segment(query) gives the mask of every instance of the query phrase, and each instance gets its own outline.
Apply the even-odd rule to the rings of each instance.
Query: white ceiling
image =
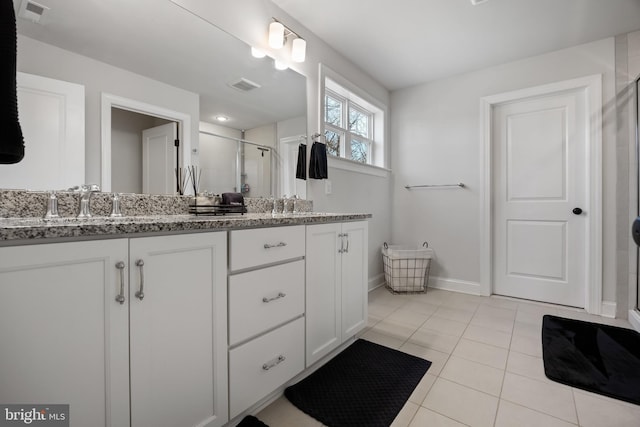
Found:
[[[275,71],[272,60],[252,58],[248,45],[168,0],[36,0],[40,4],[49,7],[38,24],[17,17],[18,33],[29,37],[195,93],[200,95],[200,120],[212,122],[215,115],[224,115],[230,119],[224,126],[240,129],[249,129],[306,114],[306,79],[292,70]],[[261,85],[260,89],[244,93],[232,88],[228,84],[243,77]],[[13,0],[16,12],[22,0]]]
[[[624,33],[640,29],[640,0],[493,0],[474,6],[466,0],[273,0],[278,6],[390,90],[398,89],[441,78],[516,60]]]

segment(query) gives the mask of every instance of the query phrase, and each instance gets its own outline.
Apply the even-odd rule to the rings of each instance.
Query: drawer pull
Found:
[[[277,296],[269,298],[265,297],[264,296],[262,300],[264,303],[268,303],[270,302],[278,299],[283,298],[287,295],[286,294],[282,292],[279,292]]]
[[[124,295],[124,291],[125,281],[124,275],[125,263],[121,261],[117,263],[116,263],[115,267],[120,271],[120,291],[118,295],[116,296],[115,300],[122,305],[124,303],[126,299]]]
[[[140,268],[140,278],[139,289],[135,294],[136,297],[141,301],[142,301],[145,295],[144,294],[144,262],[141,258],[140,260],[137,260],[135,264]]]
[[[280,247],[284,247],[287,246],[287,243],[283,242],[279,242],[278,244],[269,244],[265,243],[264,245],[264,249],[268,249]]]
[[[286,359],[284,355],[279,355],[278,357],[262,365],[262,369],[266,371],[267,371],[276,366],[282,362]]]

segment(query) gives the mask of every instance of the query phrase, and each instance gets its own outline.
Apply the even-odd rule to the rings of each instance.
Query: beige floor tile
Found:
[[[404,340],[396,338],[383,334],[377,332],[373,330],[368,330],[362,337],[363,339],[382,345],[392,348],[396,349],[400,348],[403,344]]]
[[[519,310],[516,315],[516,323],[520,323],[532,325],[541,328],[542,326],[542,321],[544,314],[539,313],[535,313]]]
[[[514,351],[538,357],[542,357],[542,346],[541,337],[533,337],[521,335],[515,335],[515,333],[512,337],[510,349]]]
[[[544,366],[542,358],[511,351],[509,353],[506,371],[544,382],[548,380],[544,372]]]
[[[470,323],[472,325],[489,328],[508,333],[512,333],[514,325],[514,320],[492,316],[486,314],[480,313],[476,313],[472,319]]]
[[[507,401],[501,400],[499,404],[495,427],[571,427],[576,425],[559,419]]]
[[[504,370],[495,368],[455,356],[451,356],[441,372],[440,377],[471,388],[499,397],[500,395],[504,374]]]
[[[571,388],[557,384],[538,381],[533,379],[507,372],[505,375],[501,397],[504,400],[509,401],[572,423],[577,424],[576,411]]]
[[[404,308],[404,306],[389,315],[385,320],[387,320],[404,324],[415,327],[421,326],[431,315],[424,314]]]
[[[421,329],[429,329],[433,330],[442,334],[452,335],[460,337],[464,332],[467,326],[467,322],[461,322],[440,317],[439,317],[434,314],[422,325]]]
[[[603,426],[610,427],[635,427],[640,426],[640,406],[625,403],[606,398],[590,393],[574,390],[574,395],[580,426],[587,427],[599,427]]]
[[[443,307],[474,313],[481,304],[479,301],[470,300],[470,296],[466,296],[461,298],[452,298],[446,299],[442,302],[441,306]]]
[[[518,306],[518,301],[505,297],[496,296],[492,296],[485,299],[484,302],[486,305],[513,310],[517,310]]]
[[[429,348],[450,354],[457,344],[460,338],[454,335],[446,335],[430,329],[418,329],[407,341]]]
[[[449,357],[449,354],[428,348],[409,342],[402,345],[399,349],[402,351],[427,360],[433,363],[432,364],[427,373],[435,376],[439,375]]]
[[[456,421],[452,419],[439,414],[423,407],[419,408],[412,421],[409,427],[463,427],[466,425]]]
[[[415,326],[408,325],[394,321],[392,321],[387,318],[377,323],[371,330],[377,333],[381,333],[400,340],[404,341],[410,337],[416,330],[417,327]]]
[[[454,350],[452,355],[503,370],[505,370],[508,353],[508,349],[501,348],[462,338]]]
[[[435,304],[431,304],[427,302],[422,302],[414,300],[408,300],[401,308],[404,310],[408,310],[419,313],[424,315],[431,316],[437,310],[439,306]]]
[[[392,423],[390,427],[408,427],[414,416],[419,409],[419,405],[408,401],[403,407],[396,417]]]
[[[522,336],[534,338],[541,339],[541,335],[542,329],[541,325],[536,325],[527,323],[517,322],[517,320],[514,324],[513,335],[516,336]]]
[[[478,427],[489,427],[493,426],[497,410],[498,398],[490,395],[455,383],[442,378],[438,378],[425,399],[422,406],[426,408],[464,424],[471,425]]]
[[[516,310],[512,309],[497,307],[489,305],[484,305],[479,307],[475,314],[491,317],[498,319],[514,321],[516,314]]]
[[[509,333],[475,325],[469,325],[463,334],[463,338],[507,349],[509,348],[511,339],[511,334]]]
[[[448,307],[443,305],[438,308],[434,315],[443,318],[456,321],[465,323],[469,323],[475,311],[468,311],[461,309]]]
[[[408,400],[416,404],[421,405],[428,392],[436,380],[437,376],[426,373],[420,382],[416,387],[414,391],[411,395]]]
[[[320,427],[322,423],[309,416],[291,404],[289,400],[282,396],[261,411],[255,416],[266,424],[270,426]]]
[[[557,311],[560,306],[545,303],[529,302],[521,302],[518,306],[518,311],[523,311],[531,313],[548,314],[557,315]]]
[[[374,304],[368,304],[368,314],[376,317],[381,319],[385,318],[396,310],[398,308],[392,306],[381,304],[376,303]]]

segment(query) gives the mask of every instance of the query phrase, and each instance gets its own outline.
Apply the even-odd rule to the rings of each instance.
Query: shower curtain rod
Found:
[[[240,138],[236,138],[218,134],[210,132],[204,131],[199,131],[199,133],[231,140],[248,144],[260,147],[271,150],[276,151],[275,147],[273,147],[246,140]]]

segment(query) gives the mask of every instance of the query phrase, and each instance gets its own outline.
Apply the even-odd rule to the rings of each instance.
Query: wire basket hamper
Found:
[[[385,241],[382,251],[385,282],[385,286],[391,293],[425,293],[427,289],[429,272],[433,255],[433,251],[428,248],[428,243],[424,242],[422,248],[413,248],[401,245],[388,245]]]

